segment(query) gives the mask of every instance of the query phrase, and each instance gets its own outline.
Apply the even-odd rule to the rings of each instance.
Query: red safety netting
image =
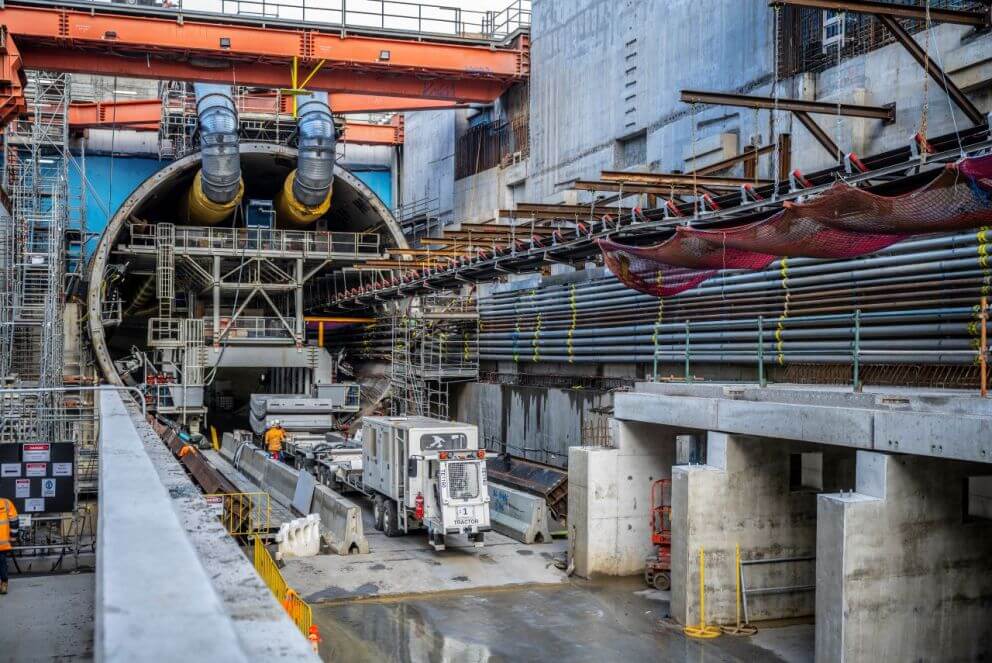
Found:
[[[762,269],[779,257],[850,258],[875,252],[913,235],[975,228],[992,223],[992,156],[962,160],[943,169],[927,184],[911,192],[894,196],[882,196],[839,182],[821,194],[801,204],[785,203],[783,210],[763,220],[735,228],[708,230],[680,226],[670,239],[654,246],[627,246],[606,239],[598,241],[608,267],[626,286],[657,296],[670,296],[696,286],[721,269]]]

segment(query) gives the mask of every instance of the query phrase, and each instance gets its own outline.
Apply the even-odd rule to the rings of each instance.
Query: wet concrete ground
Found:
[[[0,597],[0,663],[31,661],[91,661],[93,657],[95,578],[93,573],[11,576],[9,594]]]
[[[405,663],[472,663],[507,661],[607,662],[710,661],[813,661],[813,625],[805,624],[762,629],[752,638],[721,637],[705,641],[691,640],[667,620],[669,593],[646,589],[638,577],[589,582],[572,579],[558,586],[518,587],[364,601],[349,599],[313,605],[313,615],[323,634],[322,658],[329,661],[355,663],[394,661]]]

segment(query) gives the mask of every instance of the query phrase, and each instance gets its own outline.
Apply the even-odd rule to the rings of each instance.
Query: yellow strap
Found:
[[[782,336],[785,326],[785,322],[788,318],[790,300],[791,296],[788,283],[788,267],[787,258],[783,257],[781,263],[780,274],[782,286],[785,292],[782,314],[778,318],[775,334],[777,355],[777,362],[780,366],[785,364],[784,355],[784,340]]]

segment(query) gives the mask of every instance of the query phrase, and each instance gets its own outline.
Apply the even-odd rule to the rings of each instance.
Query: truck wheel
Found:
[[[383,531],[387,537],[397,537],[400,533],[398,521],[397,506],[396,502],[392,500],[386,500],[384,505],[383,522]]]
[[[656,590],[663,591],[668,591],[671,587],[671,582],[670,573],[666,571],[655,573],[652,584]]]
[[[374,526],[376,530],[382,531],[384,528],[384,500],[380,495],[376,495],[373,499],[373,506]]]

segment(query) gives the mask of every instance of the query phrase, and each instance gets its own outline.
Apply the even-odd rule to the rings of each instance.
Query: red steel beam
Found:
[[[21,48],[25,68],[73,73],[96,73],[107,76],[224,83],[271,88],[280,88],[289,86],[288,69],[282,65],[273,65],[231,62],[227,68],[214,68],[197,66],[188,61],[147,59],[142,55],[132,59],[107,53],[83,52],[33,46]],[[320,71],[308,84],[308,89],[386,96],[413,97],[451,101],[458,103],[489,103],[498,97],[504,89],[503,83],[484,79],[467,80],[423,79],[415,76],[393,75],[370,75],[343,69]]]
[[[161,101],[157,99],[141,99],[104,102],[74,102],[69,106],[68,121],[73,129],[114,126],[138,130],[158,130],[161,117]]]
[[[6,5],[0,10],[0,21],[18,41],[26,68],[162,79],[236,83],[242,85],[276,88],[291,86],[291,65],[295,57],[300,62],[302,79],[320,62],[325,63],[307,85],[308,89],[386,96],[415,97],[469,103],[489,103],[511,84],[528,76],[525,38],[514,48],[502,49],[459,44],[422,42],[362,35],[344,35],[308,29],[277,29],[196,21],[185,21],[44,7]]]
[[[402,116],[396,115],[389,124],[376,124],[360,122],[346,122],[341,140],[342,142],[369,145],[399,145],[403,143],[404,132]]]
[[[161,117],[161,101],[157,99],[128,100],[72,103],[69,108],[68,120],[71,129],[102,128],[118,127],[124,129],[158,131]],[[402,116],[396,115],[389,124],[377,124],[358,122],[345,122],[342,141],[358,144],[379,145],[398,145],[403,143],[403,127]],[[244,98],[244,106],[251,109],[267,109],[271,113],[275,107],[276,95],[249,95]]]
[[[389,97],[383,96],[360,94],[332,93],[329,97],[329,103],[334,112],[339,113],[402,112],[429,110],[466,108],[469,104],[460,104],[456,102],[418,98]]]

